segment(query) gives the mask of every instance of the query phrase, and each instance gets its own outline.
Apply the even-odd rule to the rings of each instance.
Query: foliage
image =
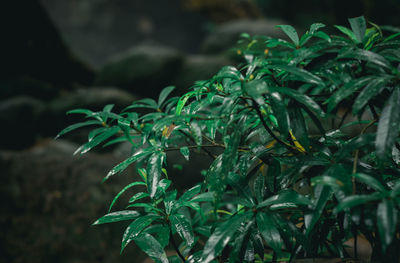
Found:
[[[325,34],[321,23],[313,24],[301,38],[293,27],[286,25],[278,26],[288,35],[288,40],[242,34],[238,52],[245,60],[239,67],[227,66],[209,80],[196,82],[191,91],[180,97],[168,98],[174,87],[167,87],[161,92],[158,100],[144,99],[135,102],[118,114],[112,112],[112,105],[105,106],[103,111],[95,112],[84,109],[74,110],[68,113],[84,114],[87,120],[66,128],[60,135],[84,126],[92,125],[96,127],[89,135],[89,140],[75,152],[82,155],[100,144],[131,143],[132,153],[130,157],[117,165],[105,176],[104,181],[135,163],[142,180],[126,186],[113,200],[108,213],[93,224],[101,224],[126,220],[131,222],[123,235],[121,252],[132,241],[157,262],[260,262],[329,256],[345,258],[349,256],[344,243],[352,237],[364,236],[372,246],[372,259],[395,263],[400,256],[398,219],[400,199],[400,150],[399,139],[400,105],[400,33],[390,33],[373,24],[369,28],[363,17],[349,19],[351,28],[336,26],[339,36]],[[212,161],[201,182],[184,192],[177,192],[165,169],[168,151],[180,151],[189,162],[193,151],[201,152]],[[130,192],[133,188],[140,189],[131,198],[124,211],[113,211],[113,205],[122,194]],[[168,247],[176,250],[176,256],[167,257],[165,251]],[[354,128],[352,133],[345,132],[348,127]]]

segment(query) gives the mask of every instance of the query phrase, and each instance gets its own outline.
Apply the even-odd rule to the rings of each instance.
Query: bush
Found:
[[[105,181],[135,163],[142,180],[128,185],[112,200],[108,213],[96,221],[95,225],[126,220],[131,222],[123,235],[121,251],[132,241],[157,262],[259,262],[321,257],[357,257],[359,239],[364,239],[371,248],[372,261],[395,262],[400,258],[398,218],[400,199],[400,155],[399,134],[400,112],[400,33],[391,33],[392,27],[380,27],[371,23],[369,29],[363,17],[349,19],[351,28],[335,26],[343,34],[330,36],[322,31],[324,24],[316,23],[300,38],[290,25],[278,26],[287,34],[289,41],[261,36],[242,35],[237,53],[243,57],[243,64],[238,67],[226,66],[209,80],[196,82],[191,91],[180,97],[168,98],[174,87],[167,87],[161,92],[158,100],[144,99],[137,101],[118,114],[112,112],[112,105],[105,106],[103,111],[95,112],[84,109],[73,110],[68,113],[84,114],[88,120],[68,127],[58,135],[92,124],[99,127],[90,132],[88,141],[75,152],[82,155],[103,142],[105,146],[123,142],[131,143],[132,153],[129,158],[115,166],[105,177]],[[177,191],[166,170],[167,154],[171,151],[179,151],[189,162],[192,152],[200,152],[212,160],[208,170],[201,172],[205,179],[183,193]],[[124,210],[113,212],[113,207],[120,196],[133,188],[137,190]],[[175,249],[176,255],[167,257],[164,249]],[[352,132],[346,132],[347,127],[353,127]]]

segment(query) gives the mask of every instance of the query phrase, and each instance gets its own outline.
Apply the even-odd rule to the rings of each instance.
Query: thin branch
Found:
[[[201,146],[199,146],[205,153],[213,159],[215,160],[217,157],[213,154],[207,149]],[[182,134],[195,144],[196,144],[195,140],[188,134],[185,132],[181,130],[178,131]]]
[[[284,142],[276,136],[273,132],[268,126],[265,121],[259,108],[257,105],[256,101],[253,99],[252,99],[254,106],[255,104],[254,109],[256,110],[257,114],[260,119],[263,126],[268,133],[279,143],[284,146],[290,151],[293,153],[296,153],[292,147],[288,144]]]

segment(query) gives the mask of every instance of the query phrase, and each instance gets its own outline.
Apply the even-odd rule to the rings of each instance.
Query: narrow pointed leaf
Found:
[[[308,151],[310,143],[309,141],[307,128],[303,114],[301,109],[296,102],[295,104],[290,105],[288,110],[290,119],[290,129],[301,145],[303,145],[306,150],[307,151]]]
[[[310,26],[309,34],[313,34],[319,30],[321,28],[325,27],[325,24],[319,23],[315,23]]]
[[[277,204],[283,204],[304,205],[311,205],[311,201],[306,197],[292,190],[288,189],[282,191],[278,194],[271,197],[258,204],[257,208],[261,208]]]
[[[178,214],[170,216],[171,224],[173,228],[185,242],[188,246],[192,246],[194,242],[194,237],[193,230],[191,224],[187,218],[183,215]]]
[[[160,92],[160,93],[158,101],[158,107],[160,108],[165,100],[166,100],[168,96],[175,88],[174,86],[169,86],[165,88]]]
[[[368,186],[378,191],[383,193],[387,191],[385,187],[382,185],[383,184],[373,177],[369,175],[361,173],[357,173],[353,175],[358,181],[364,183]]]
[[[161,244],[151,235],[147,233],[144,233],[134,239],[135,244],[143,251],[152,259],[157,263],[161,262],[162,263],[169,263],[167,256]]]
[[[305,82],[308,83],[321,86],[325,86],[324,82],[321,78],[314,74],[304,69],[298,68],[294,66],[291,66],[279,64],[275,65],[269,65],[265,66],[266,68],[275,69],[279,69],[290,73],[295,76],[300,80]]]
[[[113,175],[117,173],[119,173],[125,170],[127,167],[141,158],[153,153],[155,149],[151,148],[147,148],[145,149],[141,149],[136,152],[130,157],[117,165],[108,173],[106,177],[103,178],[103,182],[110,178]]]
[[[198,184],[186,191],[185,192],[179,199],[179,201],[183,202],[188,201],[192,198],[199,193],[200,193],[201,189],[201,185],[199,184]]]
[[[360,49],[350,49],[338,55],[338,58],[349,58],[361,60],[369,62],[386,69],[391,69],[391,65],[390,62],[380,55],[371,51]]]
[[[336,25],[334,26],[343,33],[347,35],[353,42],[357,43],[358,40],[357,39],[354,33],[355,32],[353,32],[349,29],[345,27]]]
[[[381,77],[383,78],[378,78],[371,80],[359,94],[354,102],[352,110],[353,110],[353,114],[357,114],[365,105],[367,105],[370,100],[379,93],[390,80],[390,78],[388,77]]]
[[[102,123],[100,121],[96,120],[89,120],[89,121],[73,124],[69,126],[64,129],[55,137],[56,139],[63,135],[72,131],[79,128],[91,125],[101,125]]]
[[[315,206],[312,213],[309,217],[309,223],[305,225],[307,226],[306,232],[307,236],[311,232],[315,225],[317,223],[323,212],[328,199],[329,201],[332,195],[332,190],[330,187],[326,186],[315,187],[319,190],[318,191],[315,196],[316,202],[315,201]]]
[[[364,17],[362,16],[359,17],[351,18],[350,17],[349,21],[353,32],[357,41],[357,43],[362,43],[365,35],[366,29],[366,22]]]
[[[159,152],[155,153],[149,158],[147,166],[147,183],[148,189],[150,196],[150,198],[154,198],[155,194],[156,194],[162,171],[163,154]]]
[[[180,150],[181,153],[188,162],[189,158],[190,151],[188,147],[181,147]]]
[[[281,95],[277,92],[274,92],[269,94],[268,98],[270,99],[271,106],[275,117],[276,117],[278,121],[278,125],[280,133],[286,138],[288,136],[289,126],[289,115],[287,109],[287,107],[284,102]]]
[[[148,197],[149,197],[149,194],[144,192],[140,192],[138,193],[137,193],[133,196],[130,198],[129,203],[133,203],[138,200]]]
[[[242,214],[237,214],[233,216],[218,226],[214,231],[207,241],[204,247],[202,257],[202,263],[208,263],[218,256],[229,242],[234,236],[239,227],[242,223],[249,215],[247,212]]]
[[[381,159],[385,159],[391,152],[393,146],[398,135],[400,123],[400,88],[396,87],[393,92],[382,111],[378,125],[375,144],[376,148],[377,156]]]
[[[377,222],[380,239],[381,245],[384,254],[386,249],[391,243],[394,237],[397,226],[398,218],[397,209],[395,208],[395,204],[393,200],[383,199],[381,203],[378,205],[377,212]]]
[[[357,206],[373,201],[379,200],[383,198],[385,196],[382,194],[377,192],[370,195],[354,195],[344,198],[334,210],[335,213],[338,213],[345,209],[351,208]]]
[[[128,220],[135,219],[139,217],[140,215],[140,213],[136,211],[130,210],[122,210],[124,211],[119,211],[107,214],[102,217],[94,222],[93,225],[97,225],[101,224],[110,223]]]
[[[116,134],[120,131],[120,127],[116,126],[113,126],[109,128],[102,133],[98,135],[88,142],[77,149],[74,154],[81,153],[79,154],[83,154],[89,151],[94,147],[105,141]]]
[[[303,105],[311,111],[315,112],[318,116],[323,117],[325,116],[325,114],[321,107],[312,99],[306,95],[305,95],[301,93],[296,90],[284,87],[280,87],[278,88],[274,88],[273,90],[286,95],[290,97],[299,103]]]
[[[279,255],[281,254],[282,247],[283,245],[283,241],[280,234],[275,222],[269,214],[259,212],[258,214],[257,212],[256,218],[257,226],[262,236],[268,245],[269,246]]]
[[[328,112],[332,111],[340,102],[351,95],[359,89],[365,86],[371,82],[374,78],[374,76],[367,76],[361,78],[352,80],[345,84],[340,88],[327,100],[328,104]]]
[[[126,186],[116,195],[112,201],[111,206],[110,204],[108,212],[110,212],[115,203],[122,194],[126,191],[134,186],[139,185],[147,185],[143,182],[134,182]]]
[[[289,25],[277,25],[276,27],[280,28],[281,30],[285,32],[285,33],[293,42],[297,47],[299,44],[299,38],[297,32],[294,27],[293,27]]]
[[[121,253],[128,244],[131,241],[140,235],[143,229],[150,225],[153,221],[161,217],[157,215],[153,214],[147,214],[149,215],[142,216],[138,218],[129,225],[126,229],[123,235],[121,247]]]

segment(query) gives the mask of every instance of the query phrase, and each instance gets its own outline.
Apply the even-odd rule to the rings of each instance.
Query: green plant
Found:
[[[288,35],[290,41],[243,34],[238,52],[245,60],[239,67],[227,66],[209,80],[196,82],[191,91],[180,97],[168,98],[174,87],[167,87],[161,92],[158,100],[144,99],[137,101],[118,114],[112,112],[112,105],[105,106],[103,111],[95,112],[84,109],[73,110],[68,113],[86,114],[87,121],[67,127],[60,135],[81,127],[91,125],[100,126],[89,133],[89,140],[75,152],[81,154],[104,142],[108,145],[123,142],[131,142],[132,155],[109,172],[104,181],[135,163],[142,180],[128,185],[112,201],[108,213],[96,221],[94,225],[127,220],[131,221],[123,236],[121,252],[132,241],[157,262],[262,262],[331,256],[343,258],[349,257],[344,242],[352,237],[365,236],[372,248],[372,259],[385,262],[394,262],[400,259],[398,218],[400,199],[400,151],[399,139],[400,105],[400,33],[390,34],[390,28],[381,28],[371,22],[369,29],[363,17],[349,19],[351,28],[336,26],[345,36],[330,36],[320,30],[325,26],[320,23],[313,24],[303,36],[299,37],[294,28],[287,25],[278,26]],[[189,162],[192,150],[201,152],[212,161],[207,171],[203,173],[204,181],[183,192],[176,191],[166,169],[166,154],[170,151],[180,151]],[[142,190],[132,196],[125,210],[112,212],[113,205],[122,194],[142,185]],[[176,256],[167,257],[163,250],[168,247],[176,250]],[[355,127],[355,132],[345,133],[347,127]],[[349,115],[354,117],[352,121],[346,120]],[[352,246],[357,251],[357,242]]]

